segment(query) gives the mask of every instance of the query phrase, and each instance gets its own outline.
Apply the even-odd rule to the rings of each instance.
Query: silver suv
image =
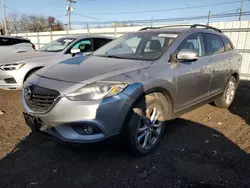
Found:
[[[23,103],[25,111],[24,116],[27,123],[33,131],[40,131],[63,141],[70,142],[90,143],[102,141],[116,135],[120,135],[132,152],[137,155],[144,155],[155,149],[164,133],[164,126],[166,121],[175,118],[188,111],[203,104],[213,102],[217,107],[228,108],[234,99],[236,89],[239,83],[239,73],[241,65],[242,57],[235,49],[230,40],[217,29],[212,27],[200,25],[194,25],[189,28],[145,28],[140,31],[127,34],[109,43],[98,50],[89,57],[78,57],[64,61],[54,66],[42,69],[28,79],[23,90]]]

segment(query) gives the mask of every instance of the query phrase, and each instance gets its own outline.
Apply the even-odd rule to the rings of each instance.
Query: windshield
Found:
[[[74,38],[62,38],[58,39],[54,41],[53,41],[39,49],[39,51],[50,52],[58,52],[62,51],[68,46],[76,39]]]
[[[178,35],[178,33],[155,32],[139,32],[137,33],[127,34],[109,43],[98,50],[92,55],[110,58],[133,59],[144,60],[155,60],[161,57],[161,56],[169,47]]]

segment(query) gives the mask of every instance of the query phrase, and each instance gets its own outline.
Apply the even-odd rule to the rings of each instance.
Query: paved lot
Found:
[[[61,145],[36,134],[29,134],[29,130],[25,124],[22,115],[22,110],[20,92],[6,91],[0,91],[0,110],[4,111],[5,115],[0,115],[0,187],[15,187],[19,188],[38,187],[54,188],[75,187],[179,187],[250,187],[250,82],[243,82],[239,89],[234,103],[229,110],[224,110],[208,105],[202,107],[176,120],[170,122],[167,126],[165,136],[160,146],[156,151],[149,155],[141,158],[135,158],[127,155],[123,148],[116,144],[94,147],[79,146],[71,148],[67,146]]]

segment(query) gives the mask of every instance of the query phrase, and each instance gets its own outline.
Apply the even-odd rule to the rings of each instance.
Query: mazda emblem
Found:
[[[32,92],[30,88],[31,87],[25,87],[24,90],[24,94],[26,99],[30,100],[32,97]]]

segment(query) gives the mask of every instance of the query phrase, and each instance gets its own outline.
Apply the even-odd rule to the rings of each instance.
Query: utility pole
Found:
[[[243,10],[244,0],[241,0],[241,5],[239,17],[239,21],[241,21],[242,15]]]
[[[4,0],[2,0],[2,8],[4,20],[4,22],[5,34],[8,35],[8,29],[6,17],[5,4]]]
[[[72,0],[66,0],[70,3],[69,4],[67,8],[68,16],[68,32],[71,28],[71,16],[72,8],[72,4],[76,3],[76,1]]]
[[[209,11],[208,18],[207,26],[208,25],[209,27],[211,15],[211,11]]]

